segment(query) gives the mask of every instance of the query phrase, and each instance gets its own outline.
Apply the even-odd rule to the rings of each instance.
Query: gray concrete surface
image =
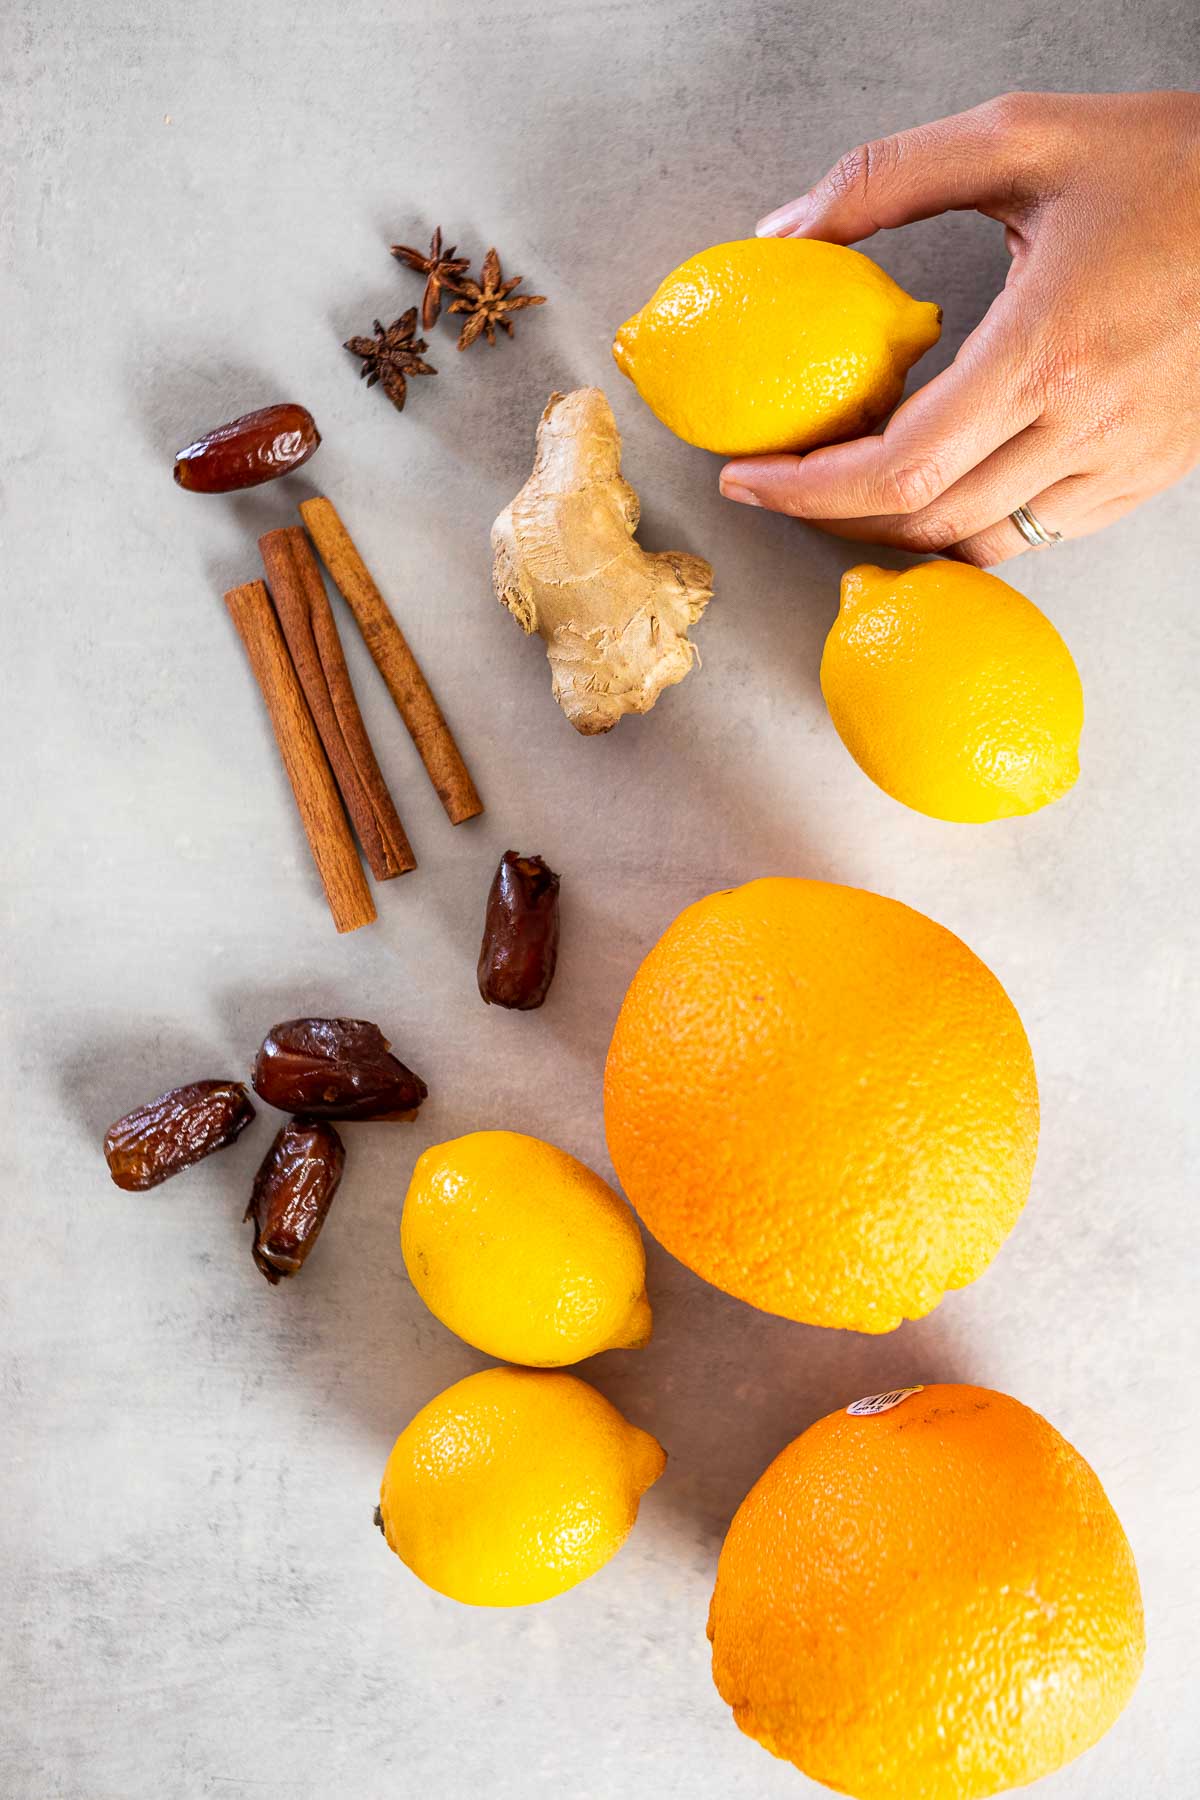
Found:
[[[1130,1532],[1145,1584],[1151,1650],[1141,1691],[1105,1743],[1043,1789],[1056,1800],[1178,1800],[1195,1791],[1197,962],[1195,479],[1093,540],[1020,563],[1014,576],[1067,633],[1088,692],[1083,778],[1069,800],[1037,818],[975,831],[920,820],[875,791],[844,754],[819,700],[817,662],[848,553],[802,528],[720,502],[714,461],[668,437],[608,363],[611,330],[685,252],[739,234],[852,143],[1018,86],[1135,87],[1200,81],[1191,4],[991,5],[443,4],[10,0],[0,21],[4,868],[3,1245],[0,1790],[9,1800],[422,1800],[784,1796],[818,1791],[738,1734],[710,1683],[704,1619],[721,1533],[749,1483],[789,1437],[836,1404],[897,1382],[970,1377],[1042,1409],[1094,1462]],[[428,1316],[403,1276],[396,1222],[411,1162],[425,1144],[482,1124],[534,1130],[605,1169],[599,1074],[612,1019],[636,960],[680,906],[707,890],[775,870],[833,877],[897,895],[959,931],[1003,977],[1032,1033],[1045,1103],[1042,1152],[1029,1211],[985,1280],[887,1340],[795,1328],[723,1298],[651,1247],[655,1344],[586,1372],[672,1455],[628,1545],[602,1575],[549,1606],[505,1614],[461,1609],[419,1586],[370,1527],[385,1452],[415,1406],[482,1361]],[[317,488],[334,496],[386,584],[455,723],[489,805],[482,821],[451,831],[359,643],[346,639],[369,723],[422,864],[382,896],[378,926],[340,941],[328,921],[221,592],[255,571],[254,537]],[[597,380],[613,395],[652,545],[698,549],[718,568],[699,674],[602,742],[575,738],[550,702],[543,657],[490,599],[488,524],[527,474],[536,416],[549,390]],[[269,1130],[148,1197],[117,1193],[97,1150],[108,1120],[170,1082],[242,1068],[266,1025],[306,1009],[377,1017],[432,1087],[418,1125],[355,1130],[338,1210],[302,1279],[272,1292],[252,1267],[241,1207]],[[442,223],[476,255],[492,241],[551,303],[496,349],[460,358],[443,332],[404,418],[359,386],[340,339],[416,298],[386,249]],[[495,858],[508,844],[542,852],[564,873],[565,947],[550,1004],[530,1018],[483,1011],[472,982],[483,896]],[[286,394],[314,408],[326,443],[297,483],[223,501],[176,492],[169,457],[194,429]],[[878,254],[912,290],[946,305],[945,361],[1004,277],[1000,232],[957,216],[890,237]]]

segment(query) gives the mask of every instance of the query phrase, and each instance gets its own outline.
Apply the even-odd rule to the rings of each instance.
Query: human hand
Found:
[[[757,233],[855,244],[879,231],[952,210],[976,210],[1003,223],[1012,262],[1004,289],[947,369],[901,405],[882,433],[798,456],[776,455],[732,460],[720,472],[726,497],[797,516],[835,535],[916,551],[941,551],[984,567],[1020,554],[1027,545],[1008,515],[1027,504],[1044,528],[1071,538],[1093,532],[1181,477],[1200,457],[1200,94],[1165,92],[1111,95],[1011,94],[938,122],[861,146],[839,161],[807,194],[764,218]]]

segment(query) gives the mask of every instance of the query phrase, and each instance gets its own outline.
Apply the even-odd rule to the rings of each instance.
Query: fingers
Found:
[[[1064,540],[1090,534],[1138,504],[1138,498],[1125,494],[1116,497],[1100,475],[1072,475],[1037,486],[1021,488],[1019,473],[1005,490],[1002,483],[1008,477],[999,475],[988,491],[993,498],[980,498],[975,516],[978,522],[957,539],[940,530],[919,533],[892,531],[890,521],[814,521],[818,528],[840,537],[914,551],[927,551],[987,568],[1024,553],[1032,547],[1011,520],[1011,513],[1024,504],[1047,531],[1060,533]],[[1014,453],[1012,468],[1020,468],[1020,457]]]
[[[964,343],[952,366],[914,394],[893,416],[882,434],[810,452],[807,456],[777,456],[737,459],[721,469],[720,489],[727,498],[812,520],[865,518],[922,512],[984,459],[1038,417],[1043,403],[1029,372],[1033,365],[1014,292],[1006,292],[999,297],[981,324]]]
[[[1059,431],[1039,420],[1012,438],[926,507],[910,514],[886,514],[868,518],[811,521],[834,535],[919,552],[938,552],[962,542],[1010,515],[1015,509],[1060,480],[1064,469],[1070,469],[1072,452]]]
[[[861,145],[842,157],[809,192],[768,214],[755,228],[758,236],[814,236],[834,243],[853,244],[879,231],[952,210],[976,209],[1000,219],[1015,211],[1028,182],[1030,167],[1029,135],[1038,109],[1038,96],[1009,94],[963,113]]]
[[[1138,505],[1142,497],[1126,493],[1097,500],[1095,479],[1083,477],[1067,477],[1024,503],[1046,529],[1060,532],[1065,540],[1089,535],[1113,522]],[[992,567],[1022,554],[1030,548],[1010,519],[1006,518],[944,552],[948,556],[982,567]]]

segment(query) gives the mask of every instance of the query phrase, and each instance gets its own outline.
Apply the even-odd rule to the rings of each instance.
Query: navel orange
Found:
[[[1027,1198],[1036,1148],[1039,1109],[1032,1055],[1017,1013],[996,978],[959,939],[915,910],[869,892],[812,880],[765,879],[703,899],[677,917],[636,973],[616,1023],[605,1073],[605,1116],[610,1153],[622,1185],[647,1226],[672,1254],[717,1286],[766,1310],[811,1323],[880,1333],[930,1311],[947,1291],[973,1281],[993,1258]]]
[[[715,1682],[741,1729],[814,1779],[858,1800],[978,1800],[1036,1780],[1086,1750],[1112,1725],[1136,1686],[1144,1651],[1143,1609],[1132,1551],[1098,1478],[1076,1450],[1038,1414],[1003,1394],[972,1386],[939,1385],[855,1404],[885,1408],[856,1417],[854,1407],[827,1416],[801,1435],[771,1464],[739,1508],[722,1549],[709,1620]]]

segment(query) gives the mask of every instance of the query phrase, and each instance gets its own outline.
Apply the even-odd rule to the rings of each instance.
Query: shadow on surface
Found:
[[[246,1079],[246,1070],[212,1048],[211,1042],[172,1024],[148,1024],[142,1035],[102,1036],[63,1056],[58,1063],[58,1086],[64,1109],[83,1135],[95,1144],[98,1156],[106,1129],[116,1120],[172,1088],[200,1079]]]
[[[659,1437],[669,1455],[666,1473],[647,1501],[647,1520],[672,1537],[680,1534],[714,1562],[730,1520],[749,1489],[779,1452],[816,1420],[859,1397],[900,1385],[973,1379],[969,1364],[938,1312],[881,1337],[808,1326],[761,1312],[715,1289],[648,1242],[648,1280],[655,1313],[654,1338],[642,1353],[607,1353],[580,1370],[630,1418]],[[731,1387],[729,1367],[743,1371]]]
[[[143,343],[137,359],[128,369],[126,384],[131,410],[143,439],[156,456],[170,464],[180,449],[214,427],[279,399],[278,383],[268,371],[231,359],[227,347],[214,342],[207,354],[203,346],[190,346],[187,360],[179,360],[173,338],[156,345]]]

